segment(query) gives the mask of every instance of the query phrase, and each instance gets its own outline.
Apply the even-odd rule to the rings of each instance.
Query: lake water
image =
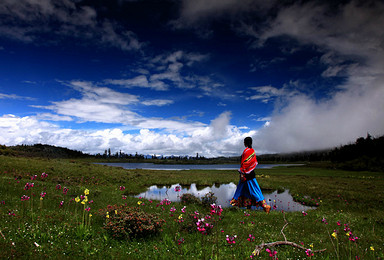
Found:
[[[164,186],[162,187],[157,187],[156,185],[149,187],[147,191],[134,196],[139,198],[139,197],[152,200],[160,200],[167,199],[174,202],[180,201],[180,195],[187,193],[192,194],[198,198],[202,198],[206,194],[212,191],[217,198],[216,204],[220,205],[224,208],[232,206],[229,203],[232,198],[235,192],[236,188],[236,184],[232,183],[227,184],[223,184],[218,187],[214,185],[210,187],[206,187],[199,189],[197,188],[196,184],[191,184],[189,188],[179,186],[179,184],[175,184],[169,187]],[[280,193],[276,191],[269,193],[263,193],[264,197],[267,202],[272,208],[272,210],[297,211],[305,211],[309,209],[313,209],[316,207],[309,207],[301,204],[294,201],[293,198],[289,192],[289,190],[285,190],[284,192]],[[175,187],[180,187],[180,189],[180,191],[176,191]]]
[[[165,164],[143,163],[95,163],[98,164],[117,167],[121,167],[125,169],[139,169],[162,170],[197,170],[195,169],[202,170],[236,170],[239,168],[239,164],[206,164],[202,165],[196,164]],[[279,166],[296,166],[299,164],[258,164],[256,168],[271,168]]]

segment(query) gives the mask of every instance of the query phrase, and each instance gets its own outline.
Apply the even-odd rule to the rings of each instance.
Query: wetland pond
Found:
[[[191,194],[201,199],[203,197],[211,191],[217,199],[216,204],[220,205],[224,208],[231,207],[230,202],[236,190],[236,184],[232,183],[226,184],[222,184],[217,187],[214,185],[210,187],[204,187],[200,189],[195,184],[191,184],[189,188],[182,187],[178,184],[175,184],[169,187],[163,186],[162,188],[155,185],[149,187],[146,192],[140,193],[134,197],[143,198],[151,200],[160,200],[167,199],[173,202],[180,201],[181,196],[186,193]],[[295,201],[294,200],[288,189],[283,192],[275,191],[271,193],[262,192],[266,200],[273,210],[292,212],[293,211],[305,211],[310,209],[314,209],[317,207],[309,207]],[[257,209],[254,206],[253,209]]]
[[[239,168],[239,164],[165,164],[143,163],[95,163],[108,166],[121,167],[125,169],[133,169],[166,170],[236,170]],[[303,164],[258,164],[257,167],[259,169],[266,169],[281,166],[298,166]]]

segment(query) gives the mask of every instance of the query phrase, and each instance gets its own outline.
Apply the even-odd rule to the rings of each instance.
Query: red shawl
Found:
[[[256,155],[254,149],[250,148],[246,148],[243,152],[242,156],[241,157],[241,164],[240,171],[244,173],[248,173],[255,169],[257,164],[258,164],[256,157]]]

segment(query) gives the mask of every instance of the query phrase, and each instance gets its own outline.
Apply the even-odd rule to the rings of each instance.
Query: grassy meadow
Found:
[[[192,200],[180,202],[152,201],[131,196],[144,192],[151,184],[170,186],[174,184],[209,186],[239,181],[236,172],[207,170],[171,171],[130,170],[92,164],[81,160],[43,159],[0,156],[0,259],[25,258],[39,259],[43,257],[58,259],[88,258],[137,259],[295,259],[384,259],[384,173],[374,172],[353,172],[307,166],[279,167],[272,169],[257,169],[257,179],[264,192],[288,189],[297,200],[308,205],[318,204],[317,209],[304,212],[284,212],[273,209],[269,215],[261,211],[213,206]],[[292,242],[303,248],[284,245],[263,248],[257,256],[255,246],[278,241]]]

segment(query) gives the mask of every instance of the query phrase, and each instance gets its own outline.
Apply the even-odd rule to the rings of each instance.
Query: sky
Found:
[[[258,154],[295,152],[331,148],[350,143],[369,134],[376,138],[384,133],[384,2],[377,1],[209,0],[110,0],[106,1],[78,0],[1,0],[0,6],[0,143],[7,146],[39,143],[69,148],[91,154],[104,153],[105,149],[130,154],[183,155],[212,157],[240,155],[244,148],[243,139],[248,136],[253,137],[253,146]]]

